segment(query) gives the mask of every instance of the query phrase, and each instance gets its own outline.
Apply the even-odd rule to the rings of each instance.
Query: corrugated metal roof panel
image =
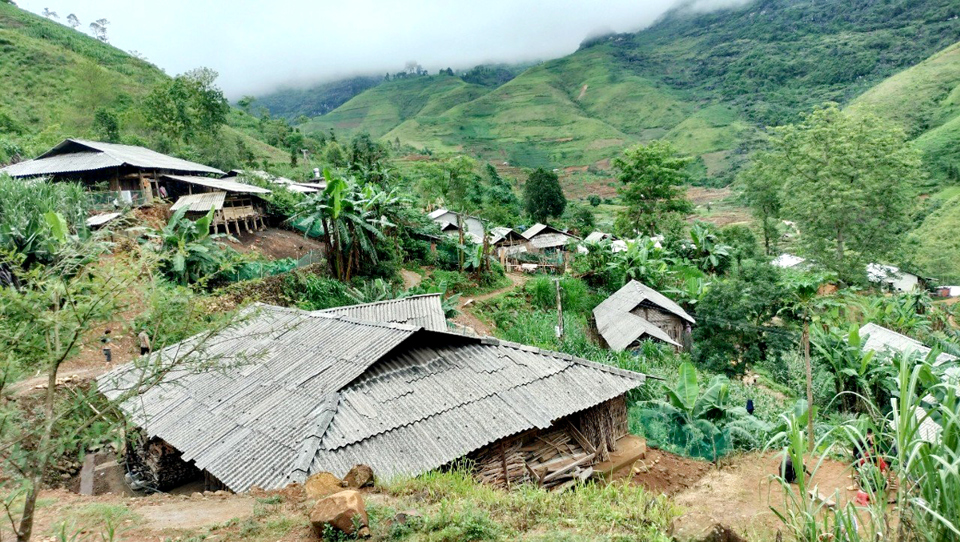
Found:
[[[232,178],[216,179],[205,177],[174,175],[164,175],[164,177],[177,181],[228,192],[254,194],[268,194],[272,192],[268,189],[262,188],[258,186],[238,182]]]
[[[631,281],[598,305],[593,311],[600,334],[613,350],[623,350],[645,335],[676,345],[677,343],[658,327],[641,317],[631,313],[635,309],[643,302],[649,302],[672,314],[691,323],[695,323],[694,319],[676,303],[665,296],[635,280]]]
[[[360,320],[379,322],[389,322],[413,325],[436,331],[444,331],[448,328],[444,311],[442,305],[442,297],[440,293],[419,295],[403,298],[372,303],[331,308],[317,312],[346,316]]]
[[[397,324],[374,324],[339,315],[260,306],[248,312],[244,321],[212,335],[208,342],[195,338],[113,371],[97,380],[103,393],[115,401],[137,386],[148,364],[172,363],[176,357],[205,361],[201,371],[184,365],[167,373],[162,383],[122,403],[123,410],[151,436],[162,438],[235,491],[244,491],[255,485],[271,490],[305,478],[309,473],[324,469],[341,475],[358,462],[371,465],[379,477],[418,473],[441,466],[495,440],[535,427],[548,427],[552,421],[604,402],[642,384],[645,376],[522,345],[472,338]]]
[[[220,170],[208,166],[162,154],[142,147],[75,139],[67,139],[36,159],[18,163],[7,167],[3,171],[14,177],[39,176],[97,170],[126,164],[131,166],[148,169],[166,170],[190,173],[224,174]]]
[[[911,338],[871,322],[866,324],[860,328],[859,333],[861,337],[866,337],[866,341],[863,345],[864,350],[881,352],[886,351],[904,354],[914,352],[921,356],[925,357],[931,352],[930,348]],[[937,365],[956,361],[960,358],[946,353],[941,353],[936,360]]]
[[[210,193],[195,194],[182,196],[171,206],[170,210],[175,212],[184,207],[190,212],[208,212],[212,209],[219,210],[223,208],[226,195],[226,192],[208,192]]]

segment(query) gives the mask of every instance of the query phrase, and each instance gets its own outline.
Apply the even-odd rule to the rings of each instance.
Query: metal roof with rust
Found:
[[[649,303],[692,324],[696,321],[677,304],[662,294],[633,279],[594,308],[593,312],[599,332],[612,350],[623,351],[645,336],[675,345],[678,345],[669,335],[654,324],[631,312],[644,303]]]
[[[49,175],[60,175],[118,167],[126,165],[139,168],[198,174],[222,174],[223,172],[218,169],[160,153],[143,147],[75,139],[67,139],[37,158],[10,165],[0,171],[14,177],[29,177]]]
[[[442,304],[442,294],[434,293],[364,304],[350,305],[323,310],[318,312],[335,315],[345,316],[359,320],[413,325],[436,331],[444,331],[448,329],[445,313]]]
[[[312,473],[326,470],[342,477],[355,463],[369,464],[381,478],[422,473],[442,466],[492,442],[529,429],[549,427],[556,419],[596,406],[644,383],[645,376],[561,354],[515,344],[427,330],[423,327],[362,321],[332,314],[258,305],[248,311],[245,319],[206,338],[200,335],[117,369],[97,379],[99,387],[110,400],[120,400],[123,411],[150,436],[162,438],[183,453],[183,459],[194,462],[236,492],[258,486],[269,490],[305,480]],[[169,368],[159,384],[138,393],[139,386],[160,362]],[[175,358],[194,361],[174,366]]]

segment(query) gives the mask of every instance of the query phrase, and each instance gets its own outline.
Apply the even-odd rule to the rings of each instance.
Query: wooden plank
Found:
[[[573,438],[586,452],[595,454],[597,450],[589,441],[572,423],[573,422],[567,422],[569,433]]]
[[[555,472],[544,477],[543,481],[545,484],[560,477],[565,474],[568,473],[577,467],[592,461],[596,454],[589,454],[574,462]]]

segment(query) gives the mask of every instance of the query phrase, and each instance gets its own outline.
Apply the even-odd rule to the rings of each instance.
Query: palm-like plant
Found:
[[[699,386],[696,369],[691,362],[684,362],[679,369],[679,379],[674,387],[665,386],[666,400],[649,401],[642,417],[659,418],[666,423],[669,442],[692,454],[715,459],[729,448],[734,437],[744,437],[748,440],[756,440],[755,435],[769,430],[766,424],[749,416],[745,408],[741,406],[734,406],[729,403],[729,380],[723,375],[714,376],[704,390]]]
[[[664,250],[657,247],[655,242],[648,238],[642,238],[635,241],[627,243],[627,250],[615,254],[612,259],[607,265],[610,270],[623,276],[625,282],[635,280],[657,289],[662,288],[667,277],[669,269],[669,263]]]
[[[156,242],[153,246],[160,256],[160,269],[162,273],[179,284],[184,285],[193,284],[209,278],[226,268],[230,249],[218,241],[222,234],[211,235],[210,229],[214,216],[214,210],[195,222],[185,217],[186,208],[181,208],[171,218],[163,229],[150,235]]]
[[[693,225],[690,230],[690,242],[685,244],[683,252],[687,258],[695,264],[698,268],[707,273],[716,273],[721,271],[726,267],[730,260],[731,247],[722,244],[716,234],[707,226],[698,222]]]
[[[297,207],[301,210],[292,219],[309,233],[319,223],[322,239],[329,249],[328,261],[333,276],[342,281],[349,281],[365,259],[376,264],[378,258],[374,242],[384,237],[384,230],[396,226],[383,214],[377,215],[375,211],[395,207],[398,200],[395,194],[383,194],[371,184],[360,188],[353,178],[334,177],[327,168],[323,173],[327,181],[326,189],[307,198]]]

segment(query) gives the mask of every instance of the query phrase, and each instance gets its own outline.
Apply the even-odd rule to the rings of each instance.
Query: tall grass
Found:
[[[790,535],[797,540],[902,541],[943,542],[960,540],[960,393],[957,380],[938,380],[929,363],[905,355],[900,361],[897,379],[897,396],[891,402],[891,409],[884,413],[877,404],[870,415],[835,427],[820,436],[815,443],[820,455],[812,465],[811,475],[815,476],[826,457],[856,449],[869,452],[883,458],[890,466],[885,475],[870,462],[860,465],[857,473],[861,488],[869,497],[869,505],[860,507],[851,502],[832,508],[810,495],[808,480],[800,475],[795,486],[786,483],[781,476],[774,477],[784,488],[784,501],[772,509],[783,521]],[[802,465],[809,436],[804,433],[805,421],[795,416],[785,417],[786,429],[771,440],[769,447],[782,447],[782,454],[790,457],[794,465]],[[920,428],[931,420],[941,428],[934,438]],[[868,446],[868,430],[872,431],[876,445]]]

